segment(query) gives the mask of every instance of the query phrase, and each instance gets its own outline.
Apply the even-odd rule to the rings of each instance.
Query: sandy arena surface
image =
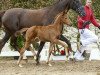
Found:
[[[70,61],[66,63],[65,61],[51,61],[51,63],[53,66],[51,67],[46,64],[45,61],[41,61],[41,64],[37,66],[35,61],[30,58],[28,59],[28,63],[26,63],[22,61],[24,67],[20,68],[16,63],[17,63],[17,60],[15,60],[12,58],[0,57],[0,75],[100,75],[100,61],[90,61],[86,60],[84,61],[80,61],[74,62]]]

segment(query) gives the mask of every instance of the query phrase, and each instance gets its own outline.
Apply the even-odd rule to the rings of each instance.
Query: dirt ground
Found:
[[[65,61],[51,61],[51,63],[53,66],[51,67],[46,64],[45,61],[41,61],[41,64],[37,66],[35,61],[30,58],[28,59],[28,63],[26,63],[22,61],[24,67],[20,68],[16,63],[17,63],[17,60],[14,60],[11,56],[10,58],[6,57],[0,57],[0,75],[100,75],[100,61],[90,61],[86,60],[84,61],[80,61],[74,62],[70,61],[66,63]]]

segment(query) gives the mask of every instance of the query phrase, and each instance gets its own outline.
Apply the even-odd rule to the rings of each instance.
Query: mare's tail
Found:
[[[16,37],[20,35],[28,30],[28,28],[24,28],[20,30],[15,32],[15,35]]]
[[[2,26],[2,17],[6,11],[7,10],[3,10],[1,11],[0,12],[0,29]]]

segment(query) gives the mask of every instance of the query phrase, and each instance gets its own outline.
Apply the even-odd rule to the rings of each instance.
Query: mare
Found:
[[[68,59],[68,48],[67,50],[68,46],[65,42],[64,42],[58,39],[60,37],[63,25],[63,24],[70,25],[69,21],[66,16],[65,12],[60,12],[62,13],[58,14],[53,24],[51,24],[47,26],[33,26],[29,28],[27,28],[21,29],[21,30],[16,32],[17,34],[19,34],[17,33],[22,31],[23,33],[23,30],[28,30],[26,31],[25,40],[26,40],[24,45],[20,50],[20,56],[18,60],[18,64],[20,67],[20,62],[26,49],[29,48],[30,44],[36,40],[37,39],[41,40],[39,41],[50,42],[50,45],[49,52],[47,60],[47,64],[51,66],[50,62],[49,64],[49,59],[53,49],[54,44],[58,44],[63,46],[65,48],[66,56],[66,62]]]
[[[17,47],[16,39],[18,39],[14,36],[15,32],[21,29],[26,27],[30,27],[36,25],[47,25],[53,23],[55,16],[65,10],[67,10],[72,9],[78,13],[79,13],[80,16],[85,16],[85,13],[81,3],[80,0],[57,0],[57,2],[51,6],[39,9],[34,10],[28,9],[18,8],[14,8],[10,9],[0,12],[1,13],[3,14],[0,14],[0,23],[3,23],[0,26],[3,25],[3,26],[5,30],[5,35],[1,41],[0,39],[0,53],[2,49],[5,44],[9,39],[11,37],[12,46],[16,49],[14,50],[19,50],[18,45]],[[39,46],[42,48],[43,45]],[[42,44],[43,43],[44,45],[44,42],[40,43]],[[63,37],[64,36],[60,37],[63,38]]]

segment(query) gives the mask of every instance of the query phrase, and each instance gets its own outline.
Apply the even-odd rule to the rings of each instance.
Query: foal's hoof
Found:
[[[19,60],[17,63],[19,67],[23,67],[19,62]]]
[[[52,67],[52,66],[49,62],[47,65],[51,67]]]
[[[18,66],[20,67],[24,67],[20,64]]]
[[[68,60],[68,59],[66,59],[65,61],[67,64]]]
[[[46,64],[51,67],[52,65],[47,61],[46,60]]]
[[[34,56],[34,60],[38,59],[36,58],[38,57]]]

